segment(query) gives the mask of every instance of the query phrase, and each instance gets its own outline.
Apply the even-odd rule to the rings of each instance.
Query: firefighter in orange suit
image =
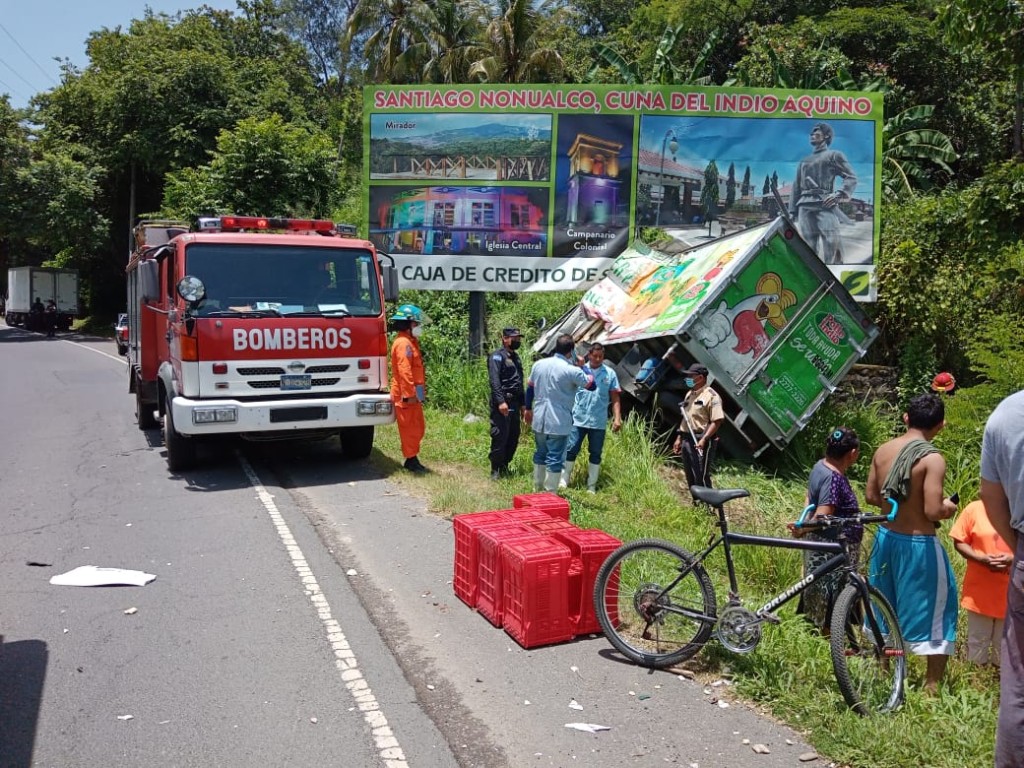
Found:
[[[394,405],[402,452],[405,458],[404,467],[411,472],[419,474],[429,471],[417,458],[425,431],[423,404],[425,397],[425,372],[418,338],[427,319],[421,309],[412,304],[402,304],[391,318],[394,329],[398,331],[391,348],[391,397]]]

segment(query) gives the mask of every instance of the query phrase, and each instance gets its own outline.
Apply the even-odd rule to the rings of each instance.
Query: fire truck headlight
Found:
[[[232,423],[237,421],[237,410],[233,407],[207,407],[203,408],[196,408],[192,411],[194,424],[204,424],[222,422]]]
[[[377,414],[386,415],[390,415],[393,411],[393,404],[389,401],[376,403],[376,410]]]
[[[374,415],[376,412],[376,404],[374,401],[360,400],[357,405],[359,415]]]

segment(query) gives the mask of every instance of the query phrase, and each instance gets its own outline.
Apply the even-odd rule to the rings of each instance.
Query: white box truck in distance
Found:
[[[79,276],[77,270],[68,269],[23,266],[9,268],[8,273],[8,295],[5,304],[5,318],[8,325],[24,327],[29,330],[43,330],[43,320],[31,311],[38,298],[44,308],[50,300],[54,301],[57,311],[57,328],[68,330],[79,313]]]

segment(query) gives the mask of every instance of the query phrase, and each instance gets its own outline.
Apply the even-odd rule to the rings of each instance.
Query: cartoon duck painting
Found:
[[[710,349],[725,343],[730,344],[733,352],[739,355],[751,355],[755,357],[763,352],[771,341],[765,327],[770,324],[775,331],[783,328],[787,321],[785,310],[797,303],[797,297],[791,290],[784,288],[781,278],[774,272],[762,274],[756,285],[756,293],[742,300],[730,308],[724,300],[708,318],[701,334],[701,342]]]

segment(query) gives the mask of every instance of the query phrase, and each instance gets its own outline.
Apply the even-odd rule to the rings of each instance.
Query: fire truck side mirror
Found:
[[[155,261],[142,261],[139,265],[139,291],[143,302],[148,303],[158,298],[160,294],[159,287],[159,264]]]
[[[396,267],[392,264],[387,264],[381,263],[382,285],[385,301],[397,301],[399,292],[398,275]]]

